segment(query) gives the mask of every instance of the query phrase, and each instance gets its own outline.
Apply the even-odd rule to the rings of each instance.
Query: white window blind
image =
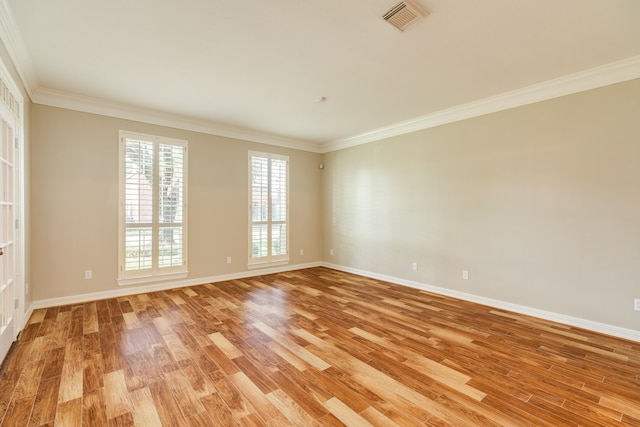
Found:
[[[283,156],[265,153],[249,152],[249,223],[249,265],[288,261],[289,257],[288,192],[288,174],[289,160],[287,156]]]
[[[187,142],[184,141],[121,131],[120,136],[120,234],[119,279],[140,278],[186,272],[186,187]]]

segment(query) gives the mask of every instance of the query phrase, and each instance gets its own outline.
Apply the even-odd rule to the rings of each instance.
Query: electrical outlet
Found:
[[[231,257],[227,257],[226,259],[226,263],[229,264],[231,264],[232,260],[232,259]]]
[[[300,249],[299,253],[300,255],[304,255],[304,249]]]
[[[462,273],[462,279],[464,280],[468,280],[469,278],[469,272],[467,270],[463,270]]]
[[[330,249],[330,255],[334,255],[334,250],[332,249]]]
[[[92,270],[85,270],[84,275],[85,279],[92,279]]]
[[[417,271],[418,267],[418,266],[417,262],[413,262],[412,265],[412,269],[413,271]]]
[[[634,298],[634,310],[636,311],[640,311],[640,298],[636,298],[635,300]]]

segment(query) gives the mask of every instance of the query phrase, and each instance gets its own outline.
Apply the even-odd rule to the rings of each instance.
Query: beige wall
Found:
[[[319,262],[321,258],[321,233],[320,154],[281,148],[243,141],[39,105],[32,107],[32,178],[33,276],[34,300],[39,300],[121,289],[117,284],[118,130],[126,130],[189,140],[188,200],[189,204],[188,280],[247,271],[247,160],[248,149],[290,155],[290,183],[291,265]],[[84,280],[85,269],[93,269],[93,280]],[[226,264],[226,256],[232,256],[232,264]],[[299,249],[304,249],[304,256],[299,255]]]
[[[640,298],[640,80],[636,80],[330,153],[324,159],[323,183],[324,205],[324,259],[329,263],[441,287],[639,331],[640,313],[633,311],[633,298]],[[462,280],[462,270],[469,270],[469,280]],[[418,262],[418,271],[412,271],[411,263]]]
[[[120,129],[187,139],[190,145],[189,194],[189,279],[246,272],[247,232],[247,150],[263,150],[291,155],[292,265],[321,261],[441,287],[621,327],[639,330],[640,314],[632,310],[632,298],[640,298],[640,119],[640,84],[637,80],[321,155],[38,105],[32,106],[32,280],[35,300],[122,289],[117,286],[117,136]],[[84,269],[93,269],[94,279],[83,279]],[[471,273],[468,282],[460,279],[463,268]],[[418,271],[411,271],[411,262],[418,262]],[[231,266],[225,263],[226,255],[234,258]]]

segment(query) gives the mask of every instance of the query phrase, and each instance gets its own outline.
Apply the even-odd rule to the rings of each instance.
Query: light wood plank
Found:
[[[145,387],[135,390],[130,393],[132,403],[134,408],[133,417],[135,424],[139,426],[158,426],[163,425],[156,409],[155,403],[148,388]]]
[[[133,408],[125,380],[123,370],[111,372],[104,376],[104,396],[106,409],[107,419],[111,419],[132,412]]]
[[[353,410],[343,403],[338,399],[334,397],[323,403],[329,409],[332,414],[342,421],[345,425],[349,426],[358,427],[374,427],[371,423],[361,416],[353,411]]]
[[[68,401],[58,404],[55,419],[55,427],[78,427],[82,425],[82,398],[78,398],[73,400]],[[97,426],[100,424],[92,423],[93,425]]]
[[[239,357],[244,354],[239,350],[226,338],[219,332],[209,335],[209,337],[213,343],[217,345],[220,349],[229,359],[233,359]]]

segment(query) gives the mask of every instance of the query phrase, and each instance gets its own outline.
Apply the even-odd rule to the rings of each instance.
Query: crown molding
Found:
[[[310,141],[298,140],[226,125],[206,120],[200,120],[184,116],[133,106],[126,104],[111,102],[96,98],[81,96],[65,92],[46,89],[39,89],[32,96],[33,102],[39,104],[106,116],[192,131],[202,133],[299,150],[319,153],[323,151],[321,145]]]
[[[75,95],[70,93],[40,88],[37,79],[31,59],[10,8],[5,0],[0,0],[0,39],[5,46],[28,95],[34,103],[130,120],[171,127],[198,132],[287,148],[319,153],[323,151],[321,144],[308,141],[294,139],[226,125],[210,121],[203,120],[146,109],[124,104],[108,102],[100,99]]]
[[[6,0],[0,0],[0,39],[5,46],[16,70],[29,97],[32,98],[33,88],[37,86],[37,80],[30,56],[21,36],[10,7],[8,5]]]
[[[325,153],[459,121],[580,92],[630,80],[640,78],[640,55],[583,71],[453,107],[342,139],[322,143],[295,139],[226,125],[212,121],[198,119],[87,97],[37,87],[38,83],[32,62],[10,8],[5,0],[0,0],[0,37],[6,48],[29,97],[35,103],[124,119],[132,120],[276,146],[318,153]]]
[[[619,61],[529,86],[512,91],[478,100],[394,124],[357,135],[324,144],[324,152],[334,151],[421,130],[492,113],[530,104],[601,87],[634,79],[640,78],[640,55]]]

